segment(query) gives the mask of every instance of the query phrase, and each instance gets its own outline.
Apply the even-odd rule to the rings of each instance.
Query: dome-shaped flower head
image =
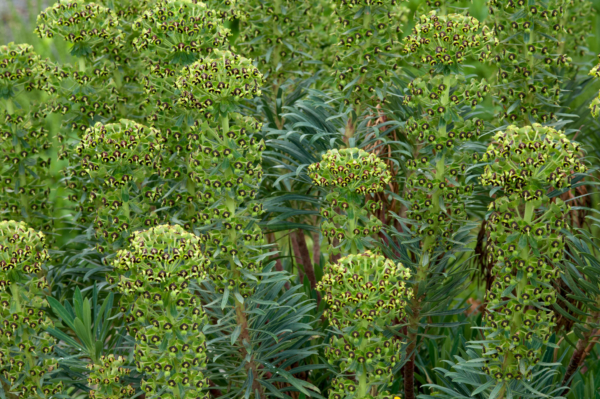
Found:
[[[426,15],[421,16],[418,23],[413,29],[412,34],[404,38],[403,53],[419,59],[422,64],[433,66],[440,65],[449,66],[463,63],[466,58],[476,56],[481,60],[487,59],[491,53],[492,47],[496,42],[491,30],[479,22],[476,18],[457,14],[452,14],[445,16],[439,16],[433,11]]]
[[[116,356],[110,353],[108,356],[102,355],[97,363],[90,363],[87,367],[90,371],[88,378],[88,385],[97,387],[90,392],[90,398],[95,399],[130,398],[134,396],[135,390],[131,385],[125,385],[124,380],[130,373],[132,369],[126,368],[126,359],[122,356]]]
[[[184,391],[186,396],[197,397],[208,382],[202,373],[206,366],[206,345],[202,327],[205,322],[205,316],[199,303],[190,286],[192,282],[199,283],[206,278],[205,270],[207,263],[201,251],[199,236],[187,232],[180,226],[160,225],[149,230],[135,232],[132,236],[128,250],[120,250],[113,262],[114,270],[108,281],[116,285],[118,290],[123,293],[123,309],[128,310],[126,320],[128,333],[136,340],[135,353],[136,365],[139,372],[145,372],[147,378],[142,381],[142,387],[148,394],[164,388],[168,394]]]
[[[121,36],[118,26],[118,18],[109,8],[93,3],[88,3],[82,0],[59,0],[58,2],[39,14],[35,32],[42,38],[51,38],[55,35],[61,36],[65,40],[73,44],[71,54],[78,56],[89,56],[101,52],[106,52],[107,46],[110,52],[122,49]]]
[[[354,148],[339,150],[333,149],[324,154],[320,162],[313,164],[308,167],[309,175],[315,184],[322,187],[328,187],[332,191],[337,191],[343,196],[350,194],[371,194],[381,192],[389,182],[391,177],[387,169],[387,165],[373,153],[368,153],[363,150]]]
[[[24,222],[8,221],[1,221],[0,226],[0,291],[5,291],[12,283],[24,281],[25,276],[29,275],[33,276],[41,271],[43,263],[49,258],[48,252],[45,248],[45,235],[30,228]]]
[[[323,314],[330,322],[334,328],[335,335],[330,346],[325,351],[330,363],[337,366],[342,374],[355,373],[354,380],[337,378],[330,391],[330,398],[368,392],[377,392],[377,397],[383,397],[388,394],[387,390],[392,377],[391,369],[399,360],[400,342],[386,339],[382,331],[396,318],[404,317],[405,298],[411,295],[411,290],[406,288],[406,282],[410,277],[410,271],[400,263],[396,263],[379,255],[367,251],[357,255],[349,255],[341,259],[335,264],[328,264],[322,280],[318,284],[317,289],[324,292],[324,298],[330,307]]]
[[[365,248],[372,244],[370,236],[378,233],[381,228],[381,221],[372,214],[380,208],[380,202],[373,199],[373,195],[383,191],[391,178],[387,165],[374,154],[355,148],[337,150],[330,150],[323,156],[321,161],[308,167],[308,172],[314,183],[330,193],[325,198],[330,207],[321,209],[321,214],[324,218],[321,228],[323,234],[333,246],[332,250],[336,252],[343,249],[348,253],[362,252]],[[365,196],[370,199],[365,205]]]
[[[510,126],[504,131],[498,132],[494,137],[494,143],[490,145],[483,157],[483,161],[493,161],[486,167],[481,179],[483,184],[502,187],[509,194],[516,194],[527,202],[540,197],[534,193],[540,190],[546,193],[546,187],[562,188],[570,185],[573,173],[582,173],[587,169],[580,157],[581,146],[577,143],[571,142],[562,131],[557,131],[551,127],[545,127],[539,124],[524,127]]]
[[[34,89],[42,89],[44,82],[42,74],[44,69],[41,63],[40,56],[36,54],[32,46],[25,44],[11,44],[0,46],[0,99],[6,99],[18,96],[23,90],[30,91]]]
[[[360,254],[347,256],[341,259],[335,264],[328,264],[322,280],[318,284],[317,289],[324,292],[324,298],[330,307],[325,312],[325,316],[336,326],[341,329],[348,327],[375,325],[383,328],[395,318],[402,318],[406,298],[410,289],[406,289],[406,282],[410,276],[410,271],[400,263],[396,263],[379,255],[367,251]]]
[[[261,94],[260,88],[263,83],[263,76],[250,60],[229,51],[216,50],[210,56],[203,58],[188,66],[184,67],[177,81],[177,86],[181,92],[178,102],[181,106],[203,112],[215,111],[224,114],[235,110],[237,103],[243,99],[250,99]]]
[[[89,129],[75,150],[80,165],[73,169],[71,182],[88,194],[86,203],[82,203],[84,213],[94,217],[96,230],[99,236],[112,243],[121,238],[123,234],[141,227],[151,227],[157,223],[157,215],[149,211],[152,205],[160,205],[159,199],[161,188],[154,182],[149,181],[150,177],[161,175],[162,157],[166,139],[157,129],[147,127],[129,120],[124,119],[117,123],[104,125],[99,123]]]
[[[45,247],[45,235],[28,227],[24,222],[2,221],[0,227],[0,367],[8,384],[9,392],[18,392],[22,397],[33,398],[49,397],[62,391],[62,383],[48,384],[48,373],[57,367],[57,362],[50,356],[56,340],[44,330],[53,325],[52,321],[45,313],[43,309],[49,306],[41,292],[49,287],[45,278],[36,276],[42,271],[42,266],[48,258],[48,253]]]
[[[225,28],[218,13],[209,8],[203,3],[191,0],[160,0],[149,10],[145,12],[134,22],[134,26],[139,32],[140,36],[134,39],[133,44],[139,51],[148,50],[148,56],[152,60],[183,65],[190,64],[200,57],[210,55],[215,49],[225,49],[229,47],[227,39],[230,34],[229,29]]]

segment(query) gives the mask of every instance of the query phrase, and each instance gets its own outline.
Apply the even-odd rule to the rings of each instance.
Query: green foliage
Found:
[[[10,28],[19,41],[0,47],[0,238],[0,297],[0,397],[123,398],[357,398],[476,397],[481,398],[594,397],[598,378],[596,339],[600,320],[597,274],[598,238],[595,146],[598,67],[590,71],[595,21],[593,2],[585,0],[504,1],[254,0],[249,1],[147,0],[59,0],[38,15],[37,27]],[[31,23],[40,10],[30,6]]]
[[[391,178],[386,165],[374,155],[358,149],[338,150],[331,150],[324,154],[321,161],[308,167],[309,173],[315,184],[333,191],[325,197],[329,206],[321,210],[321,214],[326,220],[321,226],[323,236],[327,237],[333,253],[360,253],[372,245],[369,239],[369,235],[378,233],[381,228],[381,221],[368,213],[379,209],[379,202],[370,199],[365,208],[363,196],[367,195],[370,197],[374,194],[382,191]],[[335,239],[339,244],[333,244]]]
[[[498,380],[508,380],[530,377],[532,366],[540,360],[538,341],[547,344],[556,319],[548,307],[556,301],[556,295],[551,285],[551,281],[559,277],[559,271],[551,265],[563,260],[564,236],[560,231],[566,227],[564,220],[568,207],[559,199],[552,203],[547,195],[547,185],[559,188],[569,184],[572,178],[571,171],[584,172],[585,167],[576,156],[580,146],[569,141],[561,132],[535,124],[531,127],[518,128],[510,125],[506,131],[497,133],[491,146],[483,157],[484,161],[502,157],[501,161],[488,166],[481,178],[484,185],[500,186],[506,195],[496,199],[490,206],[495,212],[490,218],[489,229],[489,259],[494,266],[495,281],[488,294],[488,322],[491,329],[486,332],[486,356],[497,360],[491,360],[484,370]]]
[[[55,340],[44,330],[53,324],[43,308],[48,305],[43,295],[48,288],[46,278],[37,275],[43,271],[43,267],[49,256],[45,244],[45,236],[28,227],[24,222],[2,221],[0,225],[0,304],[2,308],[0,312],[1,323],[0,332],[0,366],[2,373],[0,389],[4,395],[16,394],[34,398],[50,398],[62,391],[64,385],[60,382],[54,384],[51,380],[51,371],[57,367],[57,361],[51,355]]]

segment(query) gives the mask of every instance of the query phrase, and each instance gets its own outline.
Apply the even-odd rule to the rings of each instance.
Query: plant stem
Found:
[[[404,389],[405,399],[415,399],[414,384],[414,377],[415,361],[418,326],[421,308],[420,307],[420,300],[418,292],[419,290],[419,285],[418,281],[413,289],[413,298],[411,298],[410,305],[412,312],[412,314],[408,316],[408,345],[406,351],[408,358],[407,362],[404,367]],[[417,274],[417,280],[419,277]]]
[[[357,398],[364,398],[367,394],[367,374],[365,369],[363,365],[362,373],[359,376],[358,387]]]
[[[6,101],[6,110],[9,115],[13,115],[12,114],[14,111],[14,105],[11,98],[8,98]]]
[[[577,342],[575,350],[571,358],[565,374],[562,381],[562,385],[565,387],[563,391],[560,395],[566,395],[570,386],[571,382],[573,376],[584,361],[590,351],[589,348],[594,345],[594,339],[598,339],[598,330],[591,328],[588,332],[583,332],[583,337]],[[600,319],[600,312],[593,312],[587,319],[587,323],[588,327],[597,323]]]
[[[228,132],[229,130],[229,119],[228,115],[224,115],[223,117],[222,115],[220,119],[222,128],[224,134]]]

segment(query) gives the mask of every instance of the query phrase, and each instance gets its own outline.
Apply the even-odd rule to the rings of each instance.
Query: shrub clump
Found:
[[[570,207],[560,199],[550,195],[550,189],[561,189],[569,186],[574,173],[582,173],[587,169],[579,158],[580,145],[570,141],[563,132],[536,124],[524,127],[509,126],[505,131],[497,132],[482,161],[490,162],[481,178],[482,185],[501,187],[505,193],[490,204],[490,209],[494,211],[489,220],[488,260],[493,266],[495,280],[487,294],[486,339],[486,351],[484,355],[489,361],[483,370],[498,380],[530,378],[533,366],[540,361],[541,344],[547,343],[555,323],[555,317],[550,306],[556,302],[556,293],[552,284],[559,276],[560,272],[556,265],[563,260],[565,241],[565,231],[570,227],[564,221]]]

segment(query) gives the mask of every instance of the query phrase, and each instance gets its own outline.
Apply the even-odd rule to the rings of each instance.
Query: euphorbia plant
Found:
[[[62,382],[55,383],[51,379],[51,372],[57,370],[57,360],[51,356],[55,339],[44,330],[54,324],[43,309],[48,307],[46,299],[48,284],[44,275],[44,265],[49,257],[45,244],[45,235],[32,229],[23,222],[0,221],[0,370],[2,374],[1,389],[10,398],[20,397],[35,398],[52,398],[61,393],[63,386]]]
[[[482,158],[490,163],[481,178],[483,184],[502,188],[504,194],[491,203],[490,207],[494,212],[490,217],[488,226],[489,234],[488,250],[490,262],[494,264],[495,281],[487,295],[487,328],[485,332],[485,357],[490,360],[483,370],[499,381],[530,378],[533,366],[540,360],[540,352],[552,333],[555,317],[550,307],[556,300],[556,294],[552,284],[559,276],[559,270],[555,265],[563,260],[565,232],[569,227],[564,220],[569,208],[560,198],[549,198],[549,190],[567,188],[570,184],[574,173],[583,173],[586,169],[579,156],[580,146],[567,138],[563,132],[536,124],[521,128],[511,126],[495,135],[494,140]]]
[[[127,311],[127,331],[136,341],[134,354],[138,371],[145,374],[140,387],[149,394],[173,398],[208,397],[204,389],[209,385],[202,372],[206,367],[206,345],[202,327],[206,320],[201,306],[190,285],[192,281],[200,282],[205,279],[208,261],[201,252],[201,239],[178,226],[161,225],[144,231],[139,231],[132,234],[129,248],[118,252],[113,264],[115,269],[109,280],[123,295],[121,301],[123,311]]]
[[[191,154],[189,160],[191,170],[190,175],[197,185],[198,195],[203,201],[205,208],[201,215],[202,221],[210,230],[205,228],[208,254],[216,268],[213,276],[222,294],[227,289],[247,296],[247,280],[243,273],[260,270],[259,266],[253,259],[258,255],[263,236],[255,218],[262,213],[262,206],[254,201],[262,174],[260,163],[263,144],[255,138],[255,133],[262,127],[257,121],[237,113],[239,101],[259,94],[262,76],[248,59],[227,51],[216,51],[212,57],[200,60],[183,69],[176,83],[181,92],[178,104],[186,108],[203,112],[207,117],[198,128],[199,144],[196,151]]]
[[[53,211],[52,203],[48,200],[49,188],[46,182],[49,178],[50,158],[48,151],[51,146],[48,140],[48,131],[43,121],[47,113],[44,107],[38,104],[21,104],[21,97],[27,92],[35,91],[39,92],[46,87],[47,72],[41,57],[34,52],[33,47],[25,44],[11,44],[7,46],[0,46],[0,158],[2,162],[0,169],[0,220],[22,220],[28,222],[31,226],[51,234]]]
[[[316,288],[324,292],[324,298],[329,306],[324,315],[331,323],[334,335],[331,346],[325,350],[329,363],[336,367],[338,376],[332,381],[329,397],[335,399],[348,397],[365,398],[369,397],[388,398],[393,375],[392,371],[400,357],[400,341],[394,341],[384,332],[394,318],[402,316],[405,303],[404,296],[411,294],[404,284],[411,274],[401,265],[365,249],[374,245],[368,236],[379,232],[381,222],[374,217],[368,218],[369,211],[378,210],[378,203],[370,199],[365,207],[365,198],[382,191],[389,182],[390,175],[384,162],[374,155],[357,148],[340,150],[332,150],[325,154],[321,162],[309,166],[309,172],[314,182],[331,193],[326,196],[332,207],[322,210],[322,215],[333,222],[323,222],[322,227],[323,235],[329,238],[330,247],[335,238],[339,241],[339,246],[333,246],[333,253],[349,254],[336,261],[328,263],[322,280]]]
[[[322,235],[327,238],[332,254],[352,254],[361,253],[375,244],[371,235],[379,234],[382,224],[372,213],[378,210],[380,205],[371,194],[380,193],[391,179],[386,164],[375,155],[360,149],[354,148],[341,150],[331,150],[324,154],[321,161],[308,167],[308,171],[315,184],[330,192],[325,198],[329,206],[320,210],[325,221],[321,225]],[[365,196],[369,198],[365,207],[364,200]]]
[[[412,296],[409,301],[408,334],[408,362],[404,369],[405,395],[414,399],[413,382],[419,323],[422,317],[435,315],[440,310],[438,298],[450,296],[460,285],[461,272],[457,270],[444,277],[458,251],[463,250],[458,242],[468,240],[466,206],[473,191],[473,185],[469,183],[472,152],[468,150],[469,142],[480,135],[484,122],[467,116],[491,89],[485,81],[467,77],[461,64],[474,57],[483,60],[487,59],[495,42],[490,30],[473,17],[456,14],[439,15],[432,11],[420,18],[412,33],[404,39],[403,53],[410,56],[416,66],[428,72],[409,83],[404,103],[416,109],[418,116],[410,117],[406,124],[407,133],[415,143],[414,158],[407,161],[407,168],[410,173],[406,179],[405,197],[407,201],[407,219],[400,219],[405,230],[400,236],[404,236],[415,267]]]
[[[502,112],[498,116],[510,123],[522,122],[527,125],[536,122],[549,122],[557,117],[554,111],[561,95],[562,69],[569,67],[572,61],[564,45],[564,40],[571,36],[563,34],[571,2],[567,0],[561,0],[533,3],[521,0],[509,1],[493,0],[489,2],[490,21],[494,26],[494,33],[503,44],[495,53],[493,60],[498,67],[495,87],[495,92],[502,106]]]

